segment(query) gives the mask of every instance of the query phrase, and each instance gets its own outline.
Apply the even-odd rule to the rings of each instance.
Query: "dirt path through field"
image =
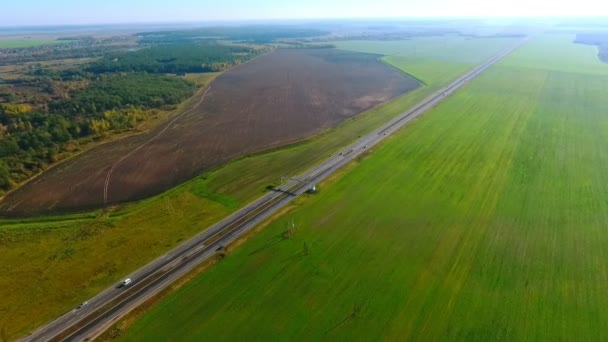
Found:
[[[131,156],[163,134],[174,123],[180,118],[185,115],[191,112],[201,105],[205,98],[211,87],[209,86],[203,93],[200,98],[196,105],[189,109],[175,116],[170,122],[165,125],[163,129],[153,136],[148,140],[115,162],[107,173],[104,185],[104,207],[108,202],[108,189],[110,182],[112,173],[119,164]]]

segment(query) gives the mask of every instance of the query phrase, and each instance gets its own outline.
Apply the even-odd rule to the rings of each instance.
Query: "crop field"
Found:
[[[102,145],[53,169],[5,198],[1,209],[10,214],[33,213],[100,208],[104,203],[106,185],[108,203],[120,203],[144,198],[157,194],[194,177],[204,171],[241,156],[290,144],[337,125],[347,119],[420,86],[419,82],[378,61],[378,56],[330,49],[308,50],[281,50],[241,65],[219,76],[188,111],[167,126],[163,125],[149,133]],[[111,168],[113,172],[109,182],[105,179]]]
[[[343,123],[312,138],[277,150],[240,159],[214,170],[206,172],[192,180],[162,194],[140,202],[122,206],[102,216],[97,212],[59,216],[40,217],[27,219],[0,219],[0,337],[10,340],[26,333],[44,322],[57,316],[104,289],[142,265],[158,256],[262,194],[268,185],[277,185],[282,175],[294,175],[321,161],[330,154],[414,105],[447,83],[441,83],[455,78],[473,67],[474,63],[439,63],[429,60],[428,65],[420,61],[411,65],[403,64],[398,68],[418,78],[437,82],[425,81],[426,85]],[[510,45],[514,40],[505,39],[495,52]],[[484,47],[479,45],[479,53],[486,53]],[[199,81],[198,76],[191,75],[191,79]]]
[[[339,42],[336,44],[338,48],[353,51],[357,51],[367,53],[372,53],[395,57],[426,60],[443,61],[451,63],[474,63],[478,64],[488,59],[493,56],[493,52],[499,50],[504,47],[504,42],[513,39],[497,38],[472,38],[457,36],[447,36],[424,37],[404,40],[386,41],[373,41],[369,40],[361,41],[356,40]]]
[[[5,48],[23,48],[39,46],[44,45],[50,45],[63,43],[65,41],[57,40],[51,40],[29,39],[22,39],[12,40],[8,39],[4,40],[5,39],[0,39],[0,49]]]
[[[572,44],[572,35],[537,37],[412,124],[343,173],[320,185],[321,193],[298,200],[297,206],[239,247],[219,263],[152,309],[123,335],[122,340],[199,340],[212,336],[216,340],[265,340],[279,336],[284,339],[389,340],[607,340],[608,336],[608,295],[605,289],[608,278],[608,132],[607,104],[608,67],[579,45]],[[288,222],[294,221],[297,229],[290,239],[282,238]],[[575,71],[582,63],[593,70]],[[536,63],[542,50],[546,63]]]

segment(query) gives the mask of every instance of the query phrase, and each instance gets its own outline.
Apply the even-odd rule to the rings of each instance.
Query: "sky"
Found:
[[[608,16],[608,1],[604,0],[15,0],[3,0],[0,6],[0,26],[75,25],[113,23],[139,23],[229,21],[291,19],[340,18],[438,17],[523,16]]]

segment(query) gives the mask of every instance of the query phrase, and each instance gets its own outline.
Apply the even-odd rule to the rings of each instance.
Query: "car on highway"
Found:
[[[120,286],[122,287],[130,285],[132,283],[132,279],[128,278],[122,281]]]
[[[80,309],[88,305],[89,304],[88,301],[84,301],[86,302],[82,302],[77,308],[78,309]]]

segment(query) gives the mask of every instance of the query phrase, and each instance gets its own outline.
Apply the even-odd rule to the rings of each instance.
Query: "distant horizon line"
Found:
[[[581,20],[608,19],[608,15],[549,16],[502,16],[498,15],[494,16],[440,16],[414,16],[392,17],[347,17],[325,18],[274,18],[252,19],[228,19],[169,21],[115,22],[81,23],[69,23],[61,24],[57,23],[49,24],[7,25],[0,24],[0,30],[38,29],[47,28],[75,28],[121,26],[151,26],[155,25],[162,26],[171,26],[214,25],[221,24],[228,25],[251,24],[278,23],[286,24],[293,23],[308,23],[321,22],[344,21],[414,21],[437,20],[547,20]]]

